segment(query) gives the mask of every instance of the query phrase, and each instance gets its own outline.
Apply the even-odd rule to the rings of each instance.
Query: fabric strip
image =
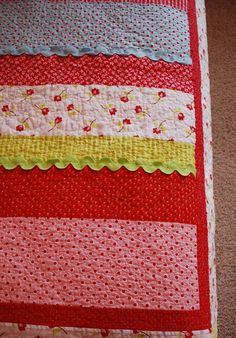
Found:
[[[0,218],[1,253],[5,252],[1,260],[3,264],[0,274],[1,281],[0,298],[8,302],[24,303],[50,304],[103,308],[127,308],[177,310],[195,310],[199,309],[197,258],[196,226],[185,224],[113,220],[52,218],[14,218]]]
[[[195,113],[193,101],[193,95],[169,89],[147,88],[140,88],[124,86],[109,86],[99,85],[93,86],[71,85],[47,85],[34,87],[22,86],[4,86],[0,88],[2,95],[0,122],[0,135],[49,136],[83,136],[87,135],[96,136],[119,136],[139,137],[168,140],[195,144]]]
[[[59,168],[65,168],[68,164],[72,164],[76,169],[81,169],[88,165],[95,170],[99,170],[105,166],[112,170],[118,170],[121,166],[125,166],[129,170],[133,171],[141,167],[147,172],[151,173],[158,169],[165,173],[169,174],[176,170],[183,175],[187,175],[190,173],[195,173],[195,168],[194,145],[187,143],[149,139],[134,137],[96,137],[50,136],[15,136],[2,136],[0,139],[0,164],[9,169],[15,168],[18,165],[25,169],[30,169],[36,166],[42,169],[47,169],[54,165]]]
[[[212,335],[216,337],[217,335],[217,305],[216,282],[215,235],[215,212],[214,207],[213,174],[212,140],[212,133],[211,110],[210,94],[209,73],[208,58],[207,43],[206,20],[204,0],[196,0],[197,12],[198,29],[199,41],[200,64],[201,72],[202,96],[203,125],[204,137],[204,154],[205,176],[206,205],[208,228],[209,265],[210,292],[211,314],[211,319]]]
[[[177,90],[188,93],[193,93],[192,74],[192,66],[175,63],[168,63],[161,60],[157,61],[153,61],[146,57],[140,58],[131,55],[126,57],[115,55],[108,57],[99,53],[99,55],[85,55],[79,58],[70,55],[65,57],[60,57],[56,55],[45,57],[41,55],[32,56],[28,55],[21,55],[17,57],[10,55],[4,56],[0,56],[0,85],[25,85],[30,86],[48,84],[75,84],[90,85],[99,84],[121,86],[153,87],[166,88]]]
[[[71,165],[61,171],[53,167],[46,171],[36,168],[26,171],[19,167],[9,171],[0,166],[0,217],[70,217],[110,219],[143,220],[170,222],[180,222],[190,224],[196,224],[197,213],[196,191],[196,180],[192,174],[184,177],[175,172],[170,175],[166,175],[159,171],[155,171],[152,175],[145,173],[142,169],[132,172],[122,168],[115,172],[105,168],[97,172],[87,167],[81,171],[75,170]]]
[[[209,281],[208,249],[208,240],[207,221],[206,202],[205,179],[204,148],[203,127],[202,97],[201,94],[201,74],[199,52],[199,42],[197,20],[197,13],[195,0],[189,0],[189,16],[191,40],[191,53],[193,60],[194,68],[193,66],[195,82],[194,83],[194,91],[196,115],[197,143],[196,141],[196,161],[197,173],[196,178],[198,186],[198,200],[199,204],[198,209],[199,210],[197,223],[198,225],[198,237],[199,241],[198,252],[199,280],[200,290],[200,306],[204,311],[208,324],[204,327],[210,330],[211,326],[210,304]]]
[[[61,1],[27,0],[23,2],[4,1],[0,3],[1,8],[0,15],[0,25],[2,33],[0,40],[0,54],[11,54],[15,55],[26,54],[36,55],[41,54],[47,56],[55,54],[63,56],[71,54],[77,56],[88,54],[128,55],[132,54],[141,57],[147,56],[153,60],[162,59],[169,62],[177,61],[186,64],[191,64],[188,19],[186,12],[170,6],[148,4],[144,5],[136,3],[104,2],[91,2],[69,1],[65,4]],[[43,21],[43,28],[38,24]]]

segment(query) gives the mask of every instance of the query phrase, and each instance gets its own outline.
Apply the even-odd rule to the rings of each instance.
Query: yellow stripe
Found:
[[[105,165],[114,170],[119,169],[122,165],[126,166],[128,170],[136,170],[139,166],[143,167],[145,171],[150,172],[159,169],[167,173],[177,170],[186,176],[189,172],[195,173],[194,145],[188,143],[159,140],[135,137],[108,137],[86,136],[82,137],[70,136],[2,136],[0,139],[0,164],[9,169],[14,168],[17,164],[26,169],[29,169],[36,165],[43,169],[46,169],[55,164],[58,168],[63,168],[72,163],[75,168],[82,169],[86,164],[98,171]]]

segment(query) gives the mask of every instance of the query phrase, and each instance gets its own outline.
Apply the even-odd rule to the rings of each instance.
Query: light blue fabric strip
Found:
[[[154,60],[163,59],[168,62],[178,62],[191,65],[188,18],[186,12],[169,6],[146,4],[110,2],[93,2],[67,1],[67,3],[43,0],[23,0],[19,1],[7,0],[0,4],[0,55],[8,54],[19,55],[24,53],[33,55],[40,54],[47,56],[54,54],[63,56],[71,54],[77,56],[85,54],[97,54],[102,53],[108,55],[116,54],[123,55],[133,54],[140,58],[146,56]]]

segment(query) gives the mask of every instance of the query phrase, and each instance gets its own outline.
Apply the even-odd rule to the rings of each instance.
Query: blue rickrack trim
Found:
[[[16,47],[12,46],[2,47],[0,45],[0,55],[5,55],[9,54],[14,55],[23,55],[21,54],[36,55],[41,54],[44,56],[58,55],[59,56],[65,56],[69,55],[78,56],[78,57],[86,54],[93,54],[91,55],[104,54],[110,56],[115,54],[123,56],[133,55],[139,58],[143,57],[147,57],[152,60],[156,61],[161,59],[167,62],[177,62],[188,65],[192,64],[192,60],[190,55],[185,56],[181,57],[174,54],[170,55],[164,51],[160,50],[156,52],[149,48],[140,49],[133,47],[126,48],[122,48],[117,47],[109,48],[103,46],[99,46],[95,48],[85,47],[81,48],[67,45],[68,46],[28,46]]]

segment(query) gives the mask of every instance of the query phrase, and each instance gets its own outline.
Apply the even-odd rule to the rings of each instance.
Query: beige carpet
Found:
[[[217,251],[217,267],[218,289],[219,315],[218,320],[219,334],[219,338],[236,338],[236,226],[236,0],[206,0],[209,53],[209,60],[211,83],[212,113],[213,122],[214,162],[214,184],[216,211],[217,233],[216,239]]]

